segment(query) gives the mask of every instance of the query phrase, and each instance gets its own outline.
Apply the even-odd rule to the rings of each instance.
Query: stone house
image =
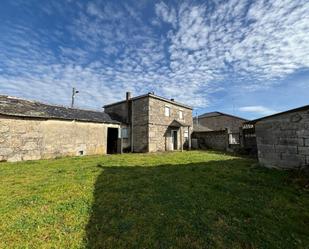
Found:
[[[109,115],[103,112],[92,111],[68,108],[60,106],[54,106],[7,96],[0,96],[0,161],[12,161],[31,160],[55,158],[62,156],[90,155],[95,154],[102,154],[116,152],[120,122],[111,119]]]
[[[256,141],[257,139],[258,156],[259,162],[266,167],[271,167],[287,169],[305,168],[309,166],[309,105],[279,113],[258,119],[248,122],[249,123],[255,125]]]
[[[190,138],[193,126],[192,111],[192,107],[186,105],[175,101],[174,99],[168,99],[158,96],[153,93],[142,95],[135,97],[131,97],[131,93],[127,92],[126,99],[122,101],[104,106],[104,111],[114,119],[127,126],[122,129],[122,148],[124,151],[139,152],[150,152],[176,150],[180,150],[191,147],[191,143]]]

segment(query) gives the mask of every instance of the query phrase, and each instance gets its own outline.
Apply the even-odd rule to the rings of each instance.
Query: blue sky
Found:
[[[2,0],[0,8],[0,93],[54,104],[69,105],[72,86],[76,87],[80,92],[76,98],[76,107],[91,109],[99,109],[105,104],[124,99],[125,91],[132,91],[133,96],[153,91],[157,94],[194,106],[194,113],[202,113],[208,111],[222,111],[252,119],[303,105],[309,104],[309,2],[304,0],[245,1],[241,0],[221,1],[119,1],[27,0]]]

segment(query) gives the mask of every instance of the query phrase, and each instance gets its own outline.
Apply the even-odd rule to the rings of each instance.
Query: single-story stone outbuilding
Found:
[[[273,167],[286,169],[309,168],[309,105],[307,105],[302,107],[279,113],[248,122],[255,125],[256,136],[259,162],[266,167]]]
[[[61,156],[71,156],[82,155],[103,154],[117,150],[118,132],[120,126],[119,122],[111,119],[109,115],[103,112],[75,109],[45,104],[7,96],[0,96],[0,161],[10,161],[31,160],[55,158]]]

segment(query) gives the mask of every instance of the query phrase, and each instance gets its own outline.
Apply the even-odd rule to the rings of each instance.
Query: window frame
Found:
[[[122,127],[121,130],[121,138],[126,139],[130,138],[129,137],[128,127],[127,129],[127,127]]]
[[[184,114],[183,110],[179,110],[178,112],[178,116],[180,120],[184,120]]]
[[[164,116],[166,117],[170,117],[171,115],[171,110],[170,106],[165,105],[164,110]],[[168,111],[168,116],[167,113],[167,109]]]

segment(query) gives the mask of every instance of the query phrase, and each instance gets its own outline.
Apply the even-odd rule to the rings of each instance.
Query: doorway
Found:
[[[178,134],[177,130],[172,130],[172,138],[173,150],[177,150],[178,148],[178,143],[177,134]]]
[[[113,154],[117,153],[117,149],[118,135],[118,128],[108,128],[107,137],[107,154]]]

